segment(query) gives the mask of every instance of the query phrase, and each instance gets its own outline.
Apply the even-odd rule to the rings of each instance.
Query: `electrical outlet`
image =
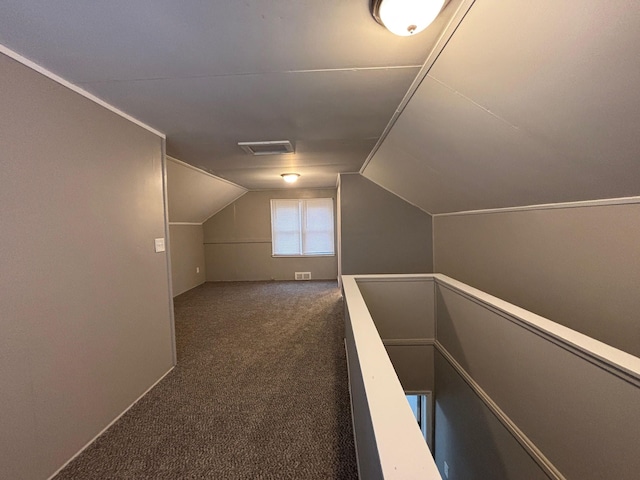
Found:
[[[449,476],[449,466],[447,462],[445,460],[444,465],[444,472],[445,478],[448,478]]]

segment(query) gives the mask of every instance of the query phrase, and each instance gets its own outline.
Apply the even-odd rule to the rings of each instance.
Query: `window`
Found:
[[[272,250],[273,256],[311,256],[334,255],[334,237],[333,198],[317,198],[313,199],[271,199]]]
[[[432,400],[430,392],[425,392],[421,393],[406,393],[406,397],[410,405],[422,433],[430,449],[432,450],[432,437],[433,433],[432,428]]]

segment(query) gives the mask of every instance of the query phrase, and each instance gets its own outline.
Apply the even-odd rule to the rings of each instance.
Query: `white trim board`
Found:
[[[68,81],[45,68],[21,55],[5,46],[0,43],[0,53],[1,53],[35,71],[45,76],[63,86],[75,92],[109,110],[154,134],[166,140],[166,135],[150,126],[126,113],[76,85]]]
[[[516,323],[537,335],[543,337],[570,352],[622,379],[636,386],[640,386],[640,358],[634,356],[589,336],[505,301],[441,274],[435,274],[438,285],[460,294],[477,304],[494,312],[509,321]]]
[[[391,190],[385,186],[375,180],[368,177],[364,173],[360,173],[361,176],[370,181],[377,186],[388,192],[406,203],[433,217],[435,215],[414,203],[398,193]],[[349,175],[352,173],[348,173]]]
[[[353,398],[352,393],[352,383],[350,366],[349,361],[349,356],[347,343],[347,339],[345,337],[343,340],[344,345],[346,362],[347,366],[348,387],[349,393],[349,399]],[[352,423],[351,421],[354,442],[354,446],[358,446],[356,435],[356,429],[355,422],[352,420],[355,418],[354,414],[353,403],[350,399],[350,408]],[[356,462],[358,473],[358,478],[362,478],[361,473],[360,462],[358,454],[358,450],[359,449],[355,448]]]
[[[51,480],[70,463],[76,458],[89,446],[94,442],[113,425],[126,413],[140,400],[158,384],[176,367],[172,365],[169,370],[166,372],[146,390],[135,400],[121,413],[115,418],[96,435],[79,450],[52,474],[47,480]]]
[[[347,344],[353,347],[359,369],[363,396],[369,416],[373,443],[377,449],[377,456],[381,469],[382,477],[390,480],[395,479],[421,478],[434,480],[441,478],[427,445],[422,436],[406,398],[402,387],[369,312],[356,280],[359,275],[344,275],[343,280],[345,307],[349,314],[345,321],[346,329],[352,331],[352,343],[347,339]],[[402,445],[398,444],[397,438],[403,438]],[[393,411],[394,415],[389,416],[388,411]]]
[[[165,255],[167,273],[169,304],[170,327],[171,337],[172,357],[173,365],[177,365],[177,352],[175,332],[175,313],[173,299],[173,286],[171,252],[171,248],[167,248]],[[168,172],[166,152],[166,139],[161,139],[162,155],[161,161],[162,167],[163,208],[163,216],[166,245],[171,246],[168,203]]]
[[[215,179],[236,187],[244,190],[249,191],[246,188],[228,180],[215,175],[207,171],[202,168],[187,163],[169,155],[166,155],[166,158],[171,161],[182,166],[189,168],[203,174],[211,177]]]
[[[550,460],[543,454],[533,442],[480,386],[446,349],[443,345],[436,341],[435,348],[469,386],[484,404],[511,435],[522,447],[525,451],[545,473],[550,479],[557,480],[567,480]]]
[[[199,226],[203,225],[203,223],[195,222],[169,222],[167,223],[171,226],[173,225],[182,226]]]
[[[441,34],[416,77],[379,138],[372,150],[367,157],[360,170],[360,174],[364,174],[370,162],[375,155],[414,95],[426,77],[438,58],[449,42],[473,5],[476,0],[462,0],[460,4]]]
[[[478,303],[497,312],[501,312],[507,318],[520,323],[540,335],[545,335],[552,339],[565,349],[573,351],[592,363],[606,369],[620,378],[640,386],[640,358],[560,324],[503,300],[442,274],[379,274],[343,275],[343,285],[346,279],[353,279],[357,284],[361,282],[391,282],[414,281],[421,279],[427,281],[434,280],[437,285],[456,291]]]
[[[275,191],[279,192],[284,191],[307,190],[313,191],[316,190],[326,190],[337,191],[337,184],[336,186],[316,187],[293,186],[289,186],[280,188],[267,188],[251,189],[250,192],[262,192]]]
[[[202,223],[203,224],[220,212],[224,209],[231,205],[240,198],[249,192],[250,191],[246,189],[243,187],[239,187],[244,189],[244,191],[237,197],[236,197],[215,211],[205,219]]]
[[[578,208],[606,206],[633,204],[640,204],[640,196],[635,196],[631,197],[626,197],[580,201],[544,204],[486,209],[434,214],[431,214],[435,217],[455,216],[513,212],[537,210],[545,210],[571,208]]]
[[[432,346],[436,343],[434,338],[409,338],[411,339],[396,338],[384,339],[383,337],[382,341],[384,346]]]

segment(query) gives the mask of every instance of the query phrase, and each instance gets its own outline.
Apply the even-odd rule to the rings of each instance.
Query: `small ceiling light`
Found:
[[[290,183],[295,183],[301,175],[297,173],[285,173],[280,175],[282,176],[282,177],[285,182]]]
[[[384,26],[393,33],[400,36],[409,36],[414,35],[420,32],[433,22],[439,13],[443,6],[445,0],[371,0],[371,5],[372,13],[377,22]]]

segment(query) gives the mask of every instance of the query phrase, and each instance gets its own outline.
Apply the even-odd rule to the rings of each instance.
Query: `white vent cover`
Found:
[[[291,142],[287,140],[283,140],[279,141],[248,142],[238,142],[238,146],[251,155],[273,155],[294,153],[294,148]]]
[[[311,278],[311,272],[295,272],[295,280],[310,280]]]

